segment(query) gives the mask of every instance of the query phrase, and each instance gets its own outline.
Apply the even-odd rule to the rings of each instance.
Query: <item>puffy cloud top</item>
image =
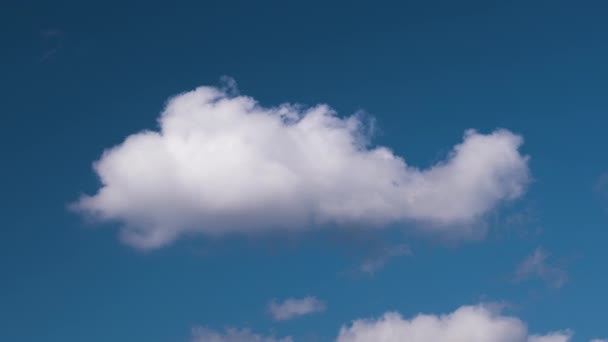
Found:
[[[93,167],[103,184],[95,195],[82,197],[73,207],[100,220],[118,221],[124,225],[121,234],[124,241],[138,248],[155,248],[169,243],[182,235],[196,232],[215,235],[231,232],[257,232],[272,229],[300,229],[323,224],[352,224],[378,226],[399,222],[422,222],[425,229],[463,236],[472,234],[467,225],[489,211],[501,201],[517,198],[524,192],[529,180],[528,158],[517,151],[524,139],[506,130],[498,130],[486,135],[472,130],[465,131],[463,142],[456,145],[444,161],[424,170],[409,165],[387,147],[370,146],[361,117],[340,118],[326,104],[304,109],[290,105],[265,108],[247,96],[231,96],[224,90],[212,87],[201,87],[171,99],[159,120],[160,130],[139,132],[130,136],[122,143],[105,151]]]
[[[356,320],[349,326],[342,327],[336,342],[430,342],[434,341],[451,342],[569,342],[571,334],[567,331],[550,333],[546,335],[530,335],[524,323],[516,318],[502,315],[498,312],[482,305],[475,306],[465,306],[447,315],[425,315],[421,314],[409,320],[396,313],[387,313],[377,320]]]

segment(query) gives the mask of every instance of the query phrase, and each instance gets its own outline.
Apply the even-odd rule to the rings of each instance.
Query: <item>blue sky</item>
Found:
[[[607,111],[608,7],[600,1],[477,1],[288,3],[275,1],[105,3],[9,1],[0,13],[2,118],[2,224],[0,243],[0,341],[208,341],[212,342],[333,341],[381,341],[378,334],[395,323],[393,341],[461,341],[438,327],[423,331],[413,320],[417,314],[444,315],[445,325],[476,332],[470,321],[489,328],[485,341],[537,341],[531,335],[546,335],[544,341],[584,341],[608,337],[606,319],[608,276],[605,270],[608,211],[608,162],[605,158]],[[401,319],[385,319],[384,312],[400,312]],[[357,325],[352,321],[367,318],[372,323]]]

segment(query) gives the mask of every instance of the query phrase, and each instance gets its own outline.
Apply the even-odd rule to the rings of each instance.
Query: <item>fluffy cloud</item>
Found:
[[[555,332],[544,335],[531,335],[522,321],[516,318],[503,315],[487,306],[479,305],[477,306],[464,306],[447,315],[425,315],[421,314],[409,320],[396,313],[387,313],[378,319],[366,320],[357,320],[348,326],[342,327],[337,338],[337,342],[432,342],[436,341],[449,342],[569,342],[571,333],[567,331]]]
[[[272,336],[263,336],[254,333],[248,329],[239,329],[231,328],[227,329],[223,332],[219,332],[203,327],[198,327],[193,330],[193,335],[192,342],[293,342],[292,337],[276,338]]]
[[[273,318],[280,321],[292,319],[301,316],[324,311],[326,307],[324,302],[312,296],[308,296],[300,299],[290,298],[282,302],[272,301],[269,305],[269,310]]]
[[[317,225],[350,224],[377,226],[400,222],[415,222],[429,231],[467,237],[473,233],[469,224],[503,201],[521,197],[529,181],[528,158],[518,152],[523,138],[506,130],[483,134],[470,130],[465,132],[463,141],[454,147],[445,160],[427,169],[416,168],[386,147],[370,145],[365,126],[359,116],[340,118],[326,104],[304,109],[289,104],[267,109],[248,96],[231,96],[224,90],[212,87],[201,87],[171,99],[159,119],[160,130],[135,133],[120,144],[105,151],[93,167],[103,184],[96,194],[82,197],[72,207],[103,221],[116,221],[123,224],[121,235],[124,241],[138,248],[154,248],[167,244],[181,236],[198,232],[213,235],[235,232],[256,232],[273,229],[301,229]]]
[[[519,282],[533,278],[537,278],[542,280],[552,287],[559,288],[563,286],[568,279],[568,275],[565,270],[555,265],[549,264],[547,260],[550,255],[547,251],[542,248],[537,248],[534,252],[523,261],[518,267],[515,274],[515,281]]]

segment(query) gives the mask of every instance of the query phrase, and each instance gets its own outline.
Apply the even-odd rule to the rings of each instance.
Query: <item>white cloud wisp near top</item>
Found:
[[[124,142],[105,151],[94,167],[102,186],[94,196],[82,196],[72,207],[103,221],[116,221],[122,224],[121,236],[126,243],[139,248],[156,248],[167,244],[185,234],[200,233],[214,235],[232,232],[253,232],[282,229],[305,229],[318,225],[349,224],[381,226],[393,223],[414,222],[423,230],[459,236],[471,235],[468,225],[503,201],[517,198],[523,194],[529,182],[528,157],[519,153],[523,138],[506,130],[497,130],[487,135],[471,130],[466,131],[462,142],[454,147],[445,160],[427,169],[413,167],[386,147],[371,147],[359,116],[341,118],[325,104],[303,110],[287,104],[265,109],[250,97],[229,95],[226,91],[213,87],[202,87],[172,98],[159,119],[160,130],[139,132],[127,137]]]

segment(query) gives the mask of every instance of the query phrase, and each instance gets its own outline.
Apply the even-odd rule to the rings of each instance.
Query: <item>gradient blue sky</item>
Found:
[[[606,156],[608,117],[608,5],[600,1],[469,1],[365,2],[203,1],[159,2],[5,1],[0,12],[0,92],[2,96],[2,223],[0,242],[0,341],[189,341],[191,328],[200,324],[217,330],[229,325],[304,340],[332,341],[341,325],[357,318],[377,316],[391,309],[407,315],[450,312],[460,306],[485,301],[509,302],[508,312],[527,322],[534,333],[573,328],[576,342],[608,335],[606,320],[608,197],[595,189],[608,168]],[[425,167],[442,160],[468,127],[487,133],[502,127],[525,137],[521,152],[531,156],[529,165],[533,179],[524,197],[497,207],[484,219],[489,228],[486,238],[454,244],[404,233],[405,227],[370,231],[329,230],[290,238],[260,235],[212,239],[201,236],[186,238],[162,249],[142,253],[117,239],[119,224],[91,223],[66,208],[83,193],[93,194],[100,184],[91,167],[105,149],[121,143],[127,135],[154,128],[168,98],[201,85],[217,85],[225,74],[235,79],[241,92],[268,106],[289,102],[311,105],[329,103],[342,117],[363,110],[375,118],[378,131],[372,142],[386,146],[415,166]],[[323,313],[275,323],[266,310],[269,300],[314,295],[328,304]],[[538,247],[550,252],[546,265],[568,276],[562,287],[536,277],[526,281],[514,282],[515,270]],[[412,253],[393,257],[372,276],[353,273],[366,258],[403,243]]]

